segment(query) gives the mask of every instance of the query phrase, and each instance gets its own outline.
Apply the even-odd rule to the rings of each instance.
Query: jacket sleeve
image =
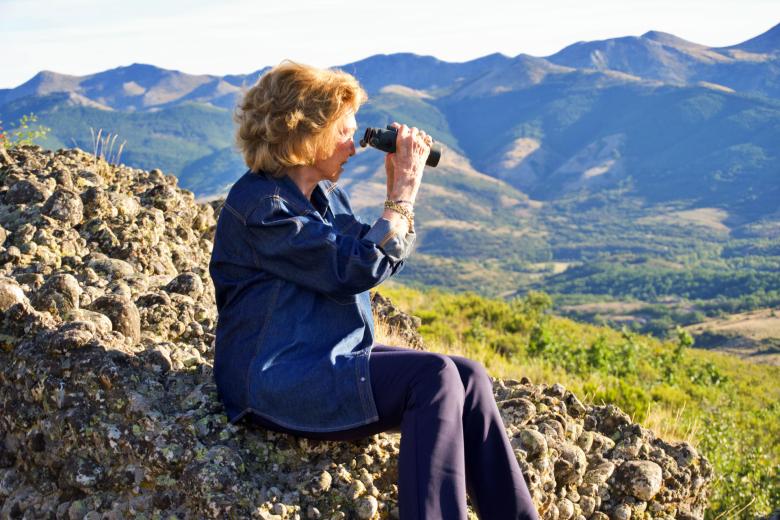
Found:
[[[278,197],[267,197],[247,216],[246,227],[255,262],[259,268],[281,278],[322,293],[336,295],[358,294],[379,284],[400,269],[414,242],[414,232],[403,236],[391,228],[389,221],[380,218],[370,229],[357,235],[341,234],[329,223],[322,220],[315,214],[298,215],[288,207],[284,200]]]

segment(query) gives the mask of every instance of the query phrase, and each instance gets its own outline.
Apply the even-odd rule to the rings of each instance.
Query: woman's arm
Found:
[[[257,266],[274,275],[322,293],[337,295],[357,294],[377,285],[399,270],[409,252],[414,236],[401,239],[392,230],[389,221],[381,218],[361,237],[339,233],[334,226],[311,215],[298,215],[285,204],[284,200],[278,197],[267,197],[248,215],[244,228]]]

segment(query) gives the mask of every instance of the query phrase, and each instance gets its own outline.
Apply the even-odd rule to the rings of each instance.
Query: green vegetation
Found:
[[[708,518],[728,517],[740,509],[745,517],[769,513],[780,501],[780,482],[777,477],[780,466],[780,388],[780,368],[746,363],[733,357],[691,348],[693,341],[688,333],[678,329],[673,340],[665,342],[624,329],[620,331],[576,322],[549,314],[553,300],[544,293],[530,292],[524,297],[507,301],[486,298],[470,293],[447,293],[436,290],[423,292],[391,284],[381,290],[404,310],[422,318],[421,332],[430,350],[466,355],[483,363],[494,377],[528,377],[536,382],[560,382],[593,404],[614,403],[666,440],[688,440],[698,447],[713,464],[718,475],[713,490]]]
[[[33,114],[26,114],[21,116],[17,122],[11,125],[8,129],[4,129],[2,121],[0,121],[0,144],[7,148],[18,146],[35,144],[37,140],[45,138],[52,129],[41,125],[37,125],[37,117]]]

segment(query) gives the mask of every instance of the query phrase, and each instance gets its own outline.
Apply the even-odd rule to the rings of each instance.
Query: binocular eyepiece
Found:
[[[388,125],[386,130],[379,128],[367,128],[363,137],[360,141],[360,146],[365,147],[369,145],[379,150],[389,153],[394,153],[396,149],[397,130],[393,127]],[[430,152],[426,160],[426,166],[436,167],[440,160],[442,151],[441,146],[434,141],[431,146]]]

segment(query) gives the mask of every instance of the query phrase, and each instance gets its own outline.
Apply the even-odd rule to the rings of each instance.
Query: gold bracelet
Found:
[[[397,202],[390,200],[385,200],[384,207],[400,214],[405,217],[408,222],[409,228],[409,232],[414,232],[414,213]]]

